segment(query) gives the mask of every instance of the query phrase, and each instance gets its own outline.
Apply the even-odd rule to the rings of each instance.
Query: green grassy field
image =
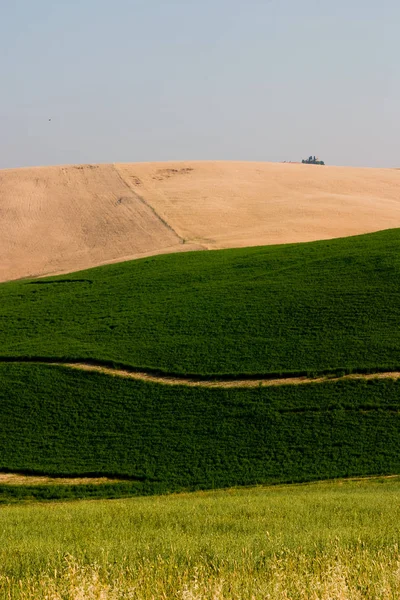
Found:
[[[0,284],[0,470],[58,475],[103,475],[129,477],[129,482],[97,487],[73,488],[54,486],[43,488],[0,487],[0,502],[32,497],[43,498],[91,497],[170,492],[185,489],[205,489],[273,482],[305,481],[353,475],[400,473],[400,383],[389,380],[328,382],[321,384],[245,389],[213,389],[160,385],[30,362],[36,360],[79,361],[122,364],[135,369],[213,377],[224,375],[234,378],[255,375],[390,370],[400,366],[400,298],[398,280],[400,273],[400,229],[368,235],[314,243],[162,256],[104,267],[57,278]]]
[[[128,485],[118,484],[115,489],[122,493],[143,494],[168,492],[184,489],[205,489],[270,482],[303,481],[357,475],[400,473],[400,380],[350,380],[302,385],[225,389],[162,385],[56,366],[12,363],[0,365],[0,470],[25,471],[55,475],[89,475],[127,476],[135,480]],[[17,497],[37,495],[33,490],[18,487]],[[9,487],[0,492],[3,502],[17,492]],[[115,495],[112,486],[103,486],[104,495]],[[101,494],[89,488],[88,495]],[[48,487],[44,497],[52,497]],[[67,495],[67,488],[63,487],[62,494]]]
[[[0,285],[0,354],[4,357],[53,357],[59,359],[82,359],[121,363],[136,368],[180,374],[221,375],[270,374],[279,373],[390,369],[400,366],[400,297],[398,284],[400,273],[400,229],[362,236],[304,244],[159,256],[44,280],[12,282]]]
[[[396,478],[386,480],[354,481],[248,489],[108,501],[0,506],[0,598],[20,600],[134,599],[239,600],[398,600],[400,593],[399,548],[400,534],[400,480]]]
[[[303,482],[320,479],[400,473],[400,382],[388,379],[327,381],[313,384],[230,388],[172,386],[34,362],[77,361],[126,366],[133,369],[210,378],[380,371],[400,369],[400,298],[398,280],[400,273],[400,229],[369,235],[317,243],[155,257],[43,280],[14,282],[0,285],[0,471],[50,474],[56,476],[105,475],[123,478],[115,483],[76,485],[0,485],[0,600],[138,599],[226,600],[230,599],[313,600],[397,600],[400,596],[400,478],[282,486],[282,482]],[[171,492],[278,483],[275,487],[175,495]],[[61,502],[84,497],[82,502]]]

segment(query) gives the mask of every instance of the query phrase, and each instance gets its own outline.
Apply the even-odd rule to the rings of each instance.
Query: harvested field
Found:
[[[116,165],[116,169],[131,187],[141,193],[165,220],[173,226],[175,231],[186,240],[199,242],[209,248],[223,248],[288,243],[341,237],[400,226],[399,174],[389,169],[368,169],[273,163],[231,162],[188,162],[158,165],[153,163]]]
[[[150,163],[29,168],[0,171],[0,281],[74,271],[102,264],[161,253],[189,250],[252,246],[327,239],[400,227],[400,172],[393,169],[367,169],[267,163],[235,162],[183,162],[179,163]]]
[[[0,281],[50,273],[67,272],[103,263],[157,253],[180,251],[182,244],[178,236],[155,215],[151,208],[126,185],[112,165],[84,165],[80,167],[61,167],[8,170],[0,172],[0,254],[1,258]]]

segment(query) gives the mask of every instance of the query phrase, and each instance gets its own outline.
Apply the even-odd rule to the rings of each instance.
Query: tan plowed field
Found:
[[[106,263],[154,254],[187,250],[235,247],[317,240],[370,232],[400,226],[400,171],[388,169],[364,169],[291,164],[236,162],[183,162],[179,163],[150,163],[29,168],[0,171],[0,281],[31,276],[68,272]]]

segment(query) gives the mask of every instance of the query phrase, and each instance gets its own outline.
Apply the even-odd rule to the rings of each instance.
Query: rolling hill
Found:
[[[0,502],[12,498],[56,498],[130,495],[253,484],[399,472],[400,392],[400,297],[398,292],[400,232],[399,171],[391,170],[329,168],[301,165],[217,162],[70,166],[0,171],[0,307],[0,471],[57,476],[104,476],[127,479],[104,484],[28,486],[24,492],[17,486],[0,485]],[[345,373],[373,374],[369,379],[341,379]],[[284,380],[293,377],[318,378],[311,383]],[[143,380],[127,376],[141,371]]]
[[[399,171],[387,169],[363,169],[286,164],[233,162],[184,162],[93,165],[0,170],[0,281],[76,271],[98,265],[156,254],[188,250],[240,247],[319,240],[371,232],[400,226]]]
[[[77,492],[73,487],[23,492],[44,497],[162,493],[180,490],[373,474],[392,474],[400,472],[400,384],[387,373],[380,379],[378,373],[400,369],[400,297],[398,292],[400,228],[359,236],[300,244],[173,254],[104,266],[56,277],[1,283],[0,288],[0,382],[0,471],[40,473],[56,476],[103,476],[129,478],[127,483],[108,484],[97,491],[91,486]],[[325,380],[299,385],[263,385],[262,381],[249,387],[207,387],[201,382],[262,377],[356,373],[375,373],[377,378]],[[158,382],[124,377],[110,368],[100,373],[84,367],[96,365],[121,366],[128,370],[158,373]],[[186,386],[182,380],[164,385],[163,374],[196,378],[197,384]]]
[[[103,476],[128,478],[130,494],[162,493],[186,489],[205,489],[282,482],[290,482],[378,474],[395,474],[400,472],[400,382],[391,380],[345,381],[286,386],[225,389],[161,385],[57,366],[34,364],[0,364],[0,437],[1,443],[0,470],[67,476]],[[116,483],[120,494],[124,486]],[[106,484],[105,491],[110,492],[110,484]]]
[[[345,371],[393,370],[400,367],[400,344],[398,279],[400,274],[400,229],[333,240],[252,248],[165,255],[105,266],[58,277],[2,283],[0,287],[0,327],[1,333],[0,358],[93,361],[155,372],[206,377],[268,376]]]

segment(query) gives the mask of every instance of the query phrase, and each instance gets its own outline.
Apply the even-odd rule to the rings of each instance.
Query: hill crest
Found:
[[[240,247],[310,241],[367,233],[400,226],[400,171],[388,169],[366,169],[342,167],[320,167],[293,164],[213,161],[209,162],[182,162],[81,165],[0,170],[0,281],[51,274],[66,273],[99,265],[157,254],[191,250]]]

